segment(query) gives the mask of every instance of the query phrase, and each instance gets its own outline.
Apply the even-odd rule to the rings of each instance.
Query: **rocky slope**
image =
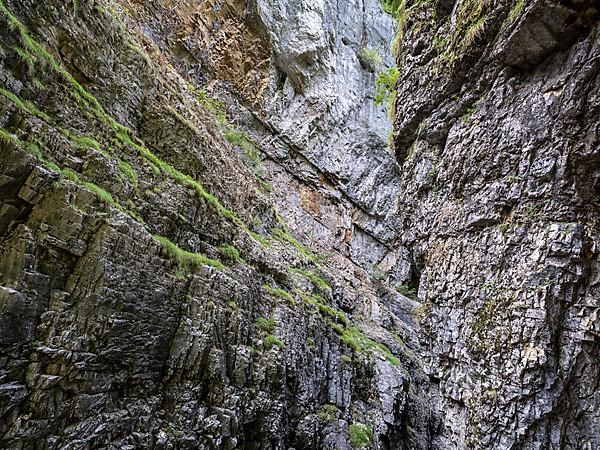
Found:
[[[591,1],[383,1],[387,14],[379,1],[185,0],[0,0],[0,448],[29,448],[464,449],[598,448],[598,261],[600,172],[598,153],[599,31],[597,6]],[[391,127],[385,108],[373,103],[378,72],[399,65],[392,150],[387,146]]]

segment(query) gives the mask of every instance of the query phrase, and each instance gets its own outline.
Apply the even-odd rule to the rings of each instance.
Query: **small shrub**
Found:
[[[395,288],[397,292],[398,292],[406,297],[415,301],[418,301],[418,294],[416,290],[416,289],[410,287],[406,284],[396,284]]]
[[[350,438],[350,442],[353,448],[362,449],[360,448],[365,448],[371,445],[373,440],[373,430],[371,426],[359,423],[354,423],[349,426]]]
[[[327,404],[322,406],[317,414],[317,417],[322,421],[330,421],[335,420],[339,411],[338,407],[335,405],[331,404]]]
[[[263,343],[265,349],[270,350],[273,346],[277,346],[281,349],[285,348],[285,343],[273,335],[269,334],[264,338]]]
[[[400,75],[400,70],[396,67],[391,67],[380,72],[376,81],[376,91],[374,99],[374,103],[377,105],[388,105],[388,107],[395,97],[395,86]]]
[[[274,318],[269,318],[261,317],[257,319],[256,324],[257,328],[266,333],[271,333],[275,330],[276,323]]]
[[[360,62],[363,67],[371,72],[375,72],[378,68],[383,62],[383,60],[378,50],[370,47],[366,47],[360,50],[358,57]]]

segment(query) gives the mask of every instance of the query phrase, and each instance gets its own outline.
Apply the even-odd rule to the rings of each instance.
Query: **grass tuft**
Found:
[[[225,267],[220,261],[209,258],[203,254],[190,252],[182,249],[167,238],[162,236],[154,235],[153,238],[162,245],[182,269],[190,270],[202,266],[209,266],[224,271]]]
[[[277,346],[281,349],[285,349],[285,345],[284,342],[273,335],[269,334],[264,338],[263,343],[264,346],[266,350],[270,350],[272,347]]]

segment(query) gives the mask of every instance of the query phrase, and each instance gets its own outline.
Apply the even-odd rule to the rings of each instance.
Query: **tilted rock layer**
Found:
[[[435,449],[594,449],[599,447],[598,346],[600,156],[598,140],[600,45],[597,8],[593,1],[427,1],[383,2],[400,8],[396,18],[385,13],[379,1],[181,0],[0,0],[0,447],[4,448]],[[394,64],[389,48],[396,34],[398,79],[393,150],[387,147],[390,127],[385,109],[372,103],[378,71]],[[365,62],[365,49],[380,54],[381,62]],[[417,287],[420,304],[401,295]]]

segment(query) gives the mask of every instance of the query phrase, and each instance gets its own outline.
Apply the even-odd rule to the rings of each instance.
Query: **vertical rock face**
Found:
[[[399,56],[402,73],[398,86],[395,146],[402,173],[399,213],[402,223],[402,244],[410,249],[416,270],[420,273],[419,298],[423,301],[422,342],[425,347],[425,370],[438,387],[445,424],[454,444],[448,448],[545,448],[590,449],[599,447],[598,337],[600,214],[600,163],[598,121],[600,110],[600,33],[597,2],[530,1],[526,2],[408,2],[403,15],[405,32]]]
[[[1,1],[0,13],[0,446],[10,448],[221,448],[273,449],[426,448],[442,439],[439,419],[424,396],[428,385],[417,360],[413,302],[371,276],[374,265],[384,265],[394,279],[402,279],[406,252],[393,249],[394,228],[386,221],[398,192],[394,156],[384,148],[388,127],[384,110],[370,104],[375,74],[357,58],[363,48],[375,48],[390,40],[393,24],[376,2],[303,3],[295,7],[264,2],[114,1]],[[370,192],[377,180],[389,194]],[[288,33],[295,26],[310,35]]]
[[[378,0],[118,0],[0,0],[0,448],[446,449],[594,449],[599,447],[598,349],[600,148],[598,140],[600,39],[597,2],[447,0],[384,2],[400,8],[396,18],[386,14]],[[396,63],[400,66],[392,149],[387,148],[391,126],[385,108],[373,104],[377,73]],[[397,62],[388,50],[397,33]],[[406,297],[417,287],[420,304]]]

